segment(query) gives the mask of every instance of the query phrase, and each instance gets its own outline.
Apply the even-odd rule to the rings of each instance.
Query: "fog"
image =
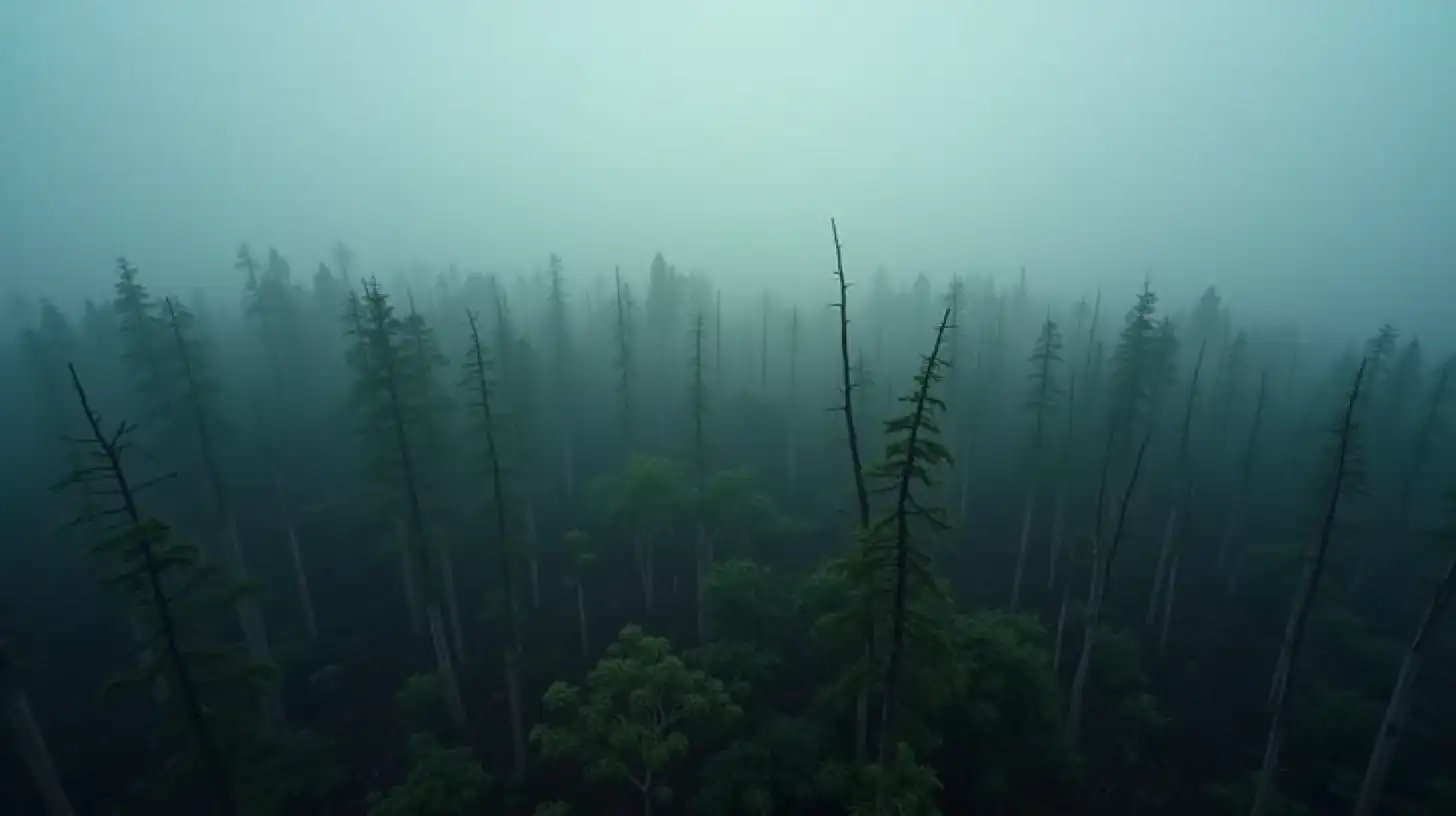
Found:
[[[1389,319],[1409,333],[1439,334],[1455,293],[1456,213],[1456,111],[1448,81],[1456,72],[1456,8],[1449,3],[823,3],[541,2],[523,3],[133,3],[9,2],[0,8],[0,232],[7,288],[66,299],[107,291],[117,254],[138,263],[156,285],[236,291],[231,254],[240,240],[275,247],[308,269],[336,239],[350,242],[366,272],[386,273],[416,262],[523,271],[560,252],[570,272],[643,271],[655,250],[733,284],[826,291],[832,254],[827,219],[836,216],[858,267],[884,264],[897,273],[980,271],[1008,276],[1023,265],[1035,283],[1077,297],[1103,285],[1128,296],[1147,274],[1170,304],[1183,304],[1214,283],[1242,314],[1293,320],[1349,339]]]

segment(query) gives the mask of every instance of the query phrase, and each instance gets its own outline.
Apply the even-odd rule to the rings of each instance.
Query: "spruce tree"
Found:
[[[420,588],[427,625],[450,717],[457,730],[465,732],[466,718],[440,604],[440,587],[433,570],[438,556],[428,538],[417,457],[421,424],[429,409],[428,394],[421,393],[418,368],[409,370],[409,345],[405,339],[405,328],[376,279],[366,282],[362,299],[351,296],[350,323],[357,317],[357,326],[345,329],[354,343],[348,357],[356,376],[352,399],[372,447],[371,464],[376,475],[394,485],[394,505],[401,506],[405,525],[407,555]]]
[[[470,344],[465,356],[462,386],[469,396],[471,417],[484,442],[483,455],[490,484],[491,502],[499,550],[499,570],[507,627],[507,637],[503,639],[503,664],[510,715],[515,777],[519,779],[525,773],[526,747],[521,694],[520,669],[523,640],[515,575],[515,545],[510,533],[502,450],[499,441],[496,412],[493,407],[492,362],[482,341],[476,314],[467,310]]]
[[[1033,429],[1030,456],[1032,476],[1027,488],[1019,543],[1011,590],[1010,607],[1013,611],[1018,608],[1035,505],[1044,477],[1043,455],[1046,427],[1060,395],[1056,369],[1061,359],[1062,339],[1058,324],[1048,315],[1043,322],[1029,360],[1033,368],[1028,377],[1030,383],[1025,408],[1032,413]]]

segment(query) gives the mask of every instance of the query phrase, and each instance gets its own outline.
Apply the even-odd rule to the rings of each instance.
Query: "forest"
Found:
[[[1350,326],[1343,346],[1308,341],[1290,324],[1248,320],[1212,286],[1189,304],[1160,300],[1157,281],[1068,295],[1029,269],[893,271],[855,253],[855,227],[825,219],[811,297],[682,270],[661,255],[603,269],[548,254],[530,271],[440,264],[378,269],[342,242],[296,268],[278,251],[247,244],[217,252],[228,289],[149,289],[146,257],[117,258],[111,288],[74,303],[15,293],[3,318],[0,475],[0,682],[9,732],[0,747],[0,811],[17,814],[366,814],[370,816],[772,814],[1337,814],[1456,814],[1456,652],[1439,630],[1451,604],[1456,534],[1449,395],[1456,358],[1394,325]]]

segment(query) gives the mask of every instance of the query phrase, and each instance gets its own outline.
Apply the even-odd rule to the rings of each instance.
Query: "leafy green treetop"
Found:
[[[690,748],[689,735],[692,728],[708,726],[742,715],[721,681],[686,665],[671,649],[667,639],[645,635],[638,626],[626,626],[580,688],[558,680],[543,697],[549,716],[559,724],[537,724],[530,737],[545,756],[581,762],[588,780],[627,781],[641,794],[645,815],[652,816],[654,802],[671,802],[673,792],[662,783],[663,772],[675,761],[686,756]]]

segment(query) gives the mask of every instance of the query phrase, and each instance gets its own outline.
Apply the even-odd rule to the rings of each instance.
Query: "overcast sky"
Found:
[[[1128,299],[1144,273],[1178,306],[1217,283],[1243,313],[1286,308],[1303,294],[1301,317],[1365,336],[1383,319],[1431,333],[1456,307],[1456,2],[1226,2],[876,2],[533,0],[529,2],[5,0],[0,11],[0,282],[65,297],[106,291],[114,257],[125,253],[158,285],[236,286],[230,261],[238,241],[280,248],[298,269],[311,270],[336,238],[350,242],[367,270],[388,274],[411,260],[519,270],[559,251],[570,270],[595,272],[618,263],[640,275],[658,248],[679,265],[752,280],[820,285],[832,259],[826,219],[838,216],[851,259],[865,275],[880,261],[899,271],[1027,268],[1033,282],[1079,294],[1101,283]]]

